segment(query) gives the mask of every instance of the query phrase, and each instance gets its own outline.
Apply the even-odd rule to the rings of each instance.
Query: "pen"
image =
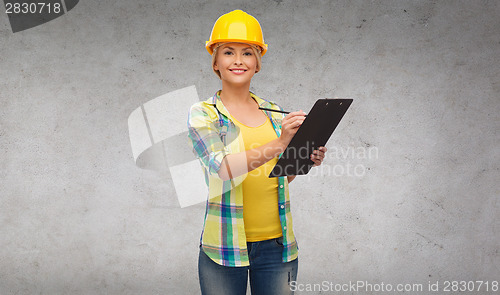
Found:
[[[272,109],[267,108],[259,107],[259,109],[267,111],[277,112],[281,113],[288,114],[291,112],[285,111],[284,111]],[[306,114],[305,116],[307,116]]]

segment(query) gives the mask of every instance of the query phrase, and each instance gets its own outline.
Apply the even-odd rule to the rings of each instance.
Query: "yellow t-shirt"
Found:
[[[277,162],[277,157],[264,164],[248,173],[246,178],[242,181],[243,199],[243,215],[247,242],[253,242],[276,238],[282,236],[282,232],[278,209],[278,178],[269,178],[268,176]],[[263,125],[256,127],[249,127],[243,124],[231,116],[232,120],[240,130],[246,150],[255,148],[265,144],[277,138],[276,134],[268,117]]]

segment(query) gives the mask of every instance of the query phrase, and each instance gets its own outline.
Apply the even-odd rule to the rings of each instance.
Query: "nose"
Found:
[[[235,54],[234,64],[241,65],[242,63],[242,61],[241,54]]]

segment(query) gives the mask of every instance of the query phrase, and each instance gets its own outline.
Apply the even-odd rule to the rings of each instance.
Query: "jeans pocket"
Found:
[[[283,247],[283,236],[279,237],[274,239],[276,244],[281,247]]]

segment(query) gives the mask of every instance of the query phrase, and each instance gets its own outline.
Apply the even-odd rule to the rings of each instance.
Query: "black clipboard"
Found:
[[[321,146],[325,146],[335,129],[338,125],[354,99],[326,99],[317,100],[304,121],[290,142],[268,177],[275,177],[291,175],[304,175],[308,173],[315,163],[310,159],[310,156],[314,150]]]

